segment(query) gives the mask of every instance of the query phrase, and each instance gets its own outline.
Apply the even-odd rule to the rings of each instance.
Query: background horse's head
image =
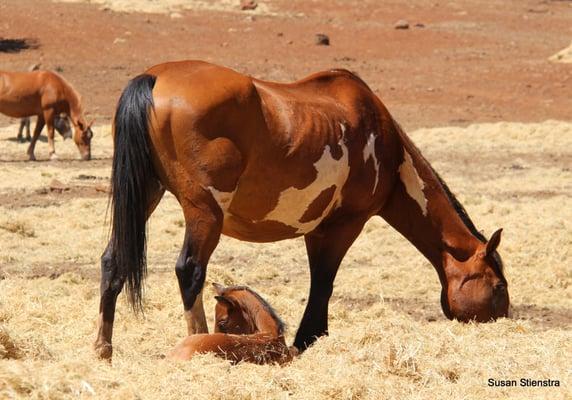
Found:
[[[75,130],[74,135],[74,141],[76,144],[83,160],[91,160],[91,141],[93,134],[91,127],[94,121],[93,119],[89,124],[82,118],[74,121]]]
[[[447,278],[447,282],[442,292],[441,301],[444,313],[449,318],[466,322],[472,320],[480,322],[485,322],[508,316],[509,302],[507,283],[502,270],[502,262],[496,250],[500,242],[502,229],[500,229],[494,233],[489,241],[478,246],[476,252],[466,259],[460,260],[447,252],[444,253],[444,268]]]

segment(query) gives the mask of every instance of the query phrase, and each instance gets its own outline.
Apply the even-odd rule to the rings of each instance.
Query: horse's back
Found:
[[[40,71],[18,72],[0,71],[0,112],[13,117],[24,117],[41,114],[43,109],[61,101],[65,94],[63,87],[67,84],[59,75],[49,71]],[[67,112],[67,109],[62,109],[61,112]]]

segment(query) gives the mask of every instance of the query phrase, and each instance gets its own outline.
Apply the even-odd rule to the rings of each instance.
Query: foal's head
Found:
[[[494,233],[489,241],[478,246],[476,252],[467,259],[459,260],[447,252],[444,253],[444,268],[447,275],[447,285],[443,290],[441,299],[443,310],[447,317],[464,321],[475,320],[479,322],[485,322],[508,316],[509,300],[507,288],[507,281],[503,275],[501,259],[496,250],[500,242],[502,228]]]
[[[215,324],[214,331],[219,333],[238,334],[270,333],[278,336],[284,334],[284,323],[281,321],[272,308],[266,301],[250,288],[243,286],[236,286],[224,287],[215,283],[213,285],[217,294],[215,298],[217,302],[215,310]]]
[[[91,160],[91,141],[93,134],[91,127],[94,121],[93,120],[88,124],[82,117],[73,122],[74,124],[75,130],[73,138],[75,143],[78,148],[80,153],[83,160]]]

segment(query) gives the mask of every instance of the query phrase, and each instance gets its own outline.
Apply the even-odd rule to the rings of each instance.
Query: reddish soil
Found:
[[[201,59],[222,64],[264,79],[288,81],[303,77],[318,70],[341,66],[357,72],[381,97],[392,113],[408,128],[503,120],[538,121],[549,119],[572,119],[572,64],[549,63],[548,57],[567,46],[572,38],[572,2],[559,0],[467,1],[385,1],[381,7],[377,1],[361,1],[351,5],[341,1],[323,1],[281,0],[272,2],[272,9],[301,16],[251,16],[244,12],[181,11],[182,18],[172,19],[169,15],[113,12],[96,5],[61,3],[39,0],[3,0],[0,4],[0,34],[4,39],[35,38],[40,47],[15,53],[0,53],[0,67],[9,70],[23,70],[40,61],[44,68],[61,70],[83,95],[86,109],[102,123],[109,122],[119,93],[129,78],[160,62],[179,59]],[[330,37],[331,46],[317,46],[314,41],[316,33],[325,33]],[[394,22],[406,18],[410,23],[409,30],[395,30]],[[1,125],[10,121],[7,117],[0,116]]]

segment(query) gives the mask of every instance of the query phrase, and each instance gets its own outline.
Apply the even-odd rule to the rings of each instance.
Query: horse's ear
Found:
[[[499,246],[503,229],[501,228],[494,232],[489,241],[488,241],[486,245],[486,249],[485,253],[487,256],[492,254],[498,247]]]
[[[96,119],[94,117],[88,125],[89,128],[93,125]]]
[[[226,306],[227,306],[228,309],[231,309],[236,307],[235,301],[232,299],[228,297],[216,295],[215,298],[217,301],[218,302]]]
[[[221,295],[222,295],[224,291],[224,287],[221,285],[217,283],[213,282],[212,285],[215,290],[216,294],[220,296]]]

